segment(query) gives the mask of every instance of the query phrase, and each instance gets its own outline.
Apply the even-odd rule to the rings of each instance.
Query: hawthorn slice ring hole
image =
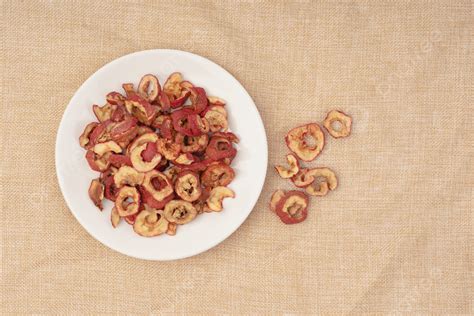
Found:
[[[343,126],[343,124],[338,120],[334,120],[331,124],[332,129],[338,132],[340,132],[342,130]]]

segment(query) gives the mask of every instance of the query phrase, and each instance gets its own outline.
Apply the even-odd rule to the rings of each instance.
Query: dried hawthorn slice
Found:
[[[180,170],[180,168],[176,166],[172,166],[164,171],[163,170],[163,174],[168,178],[171,183],[174,183],[178,174],[179,174]]]
[[[110,155],[110,153],[106,153],[101,157],[95,153],[94,152],[93,150],[88,150],[86,153],[86,159],[89,165],[92,170],[100,172],[104,171],[108,169],[110,165],[110,163],[108,159]]]
[[[119,189],[116,186],[114,180],[114,176],[110,174],[110,175],[105,176],[102,181],[103,181],[104,185],[104,197],[111,201],[115,201]]]
[[[159,138],[156,142],[158,152],[162,155],[168,160],[173,160],[177,159],[180,153],[181,149],[181,145],[164,138]]]
[[[103,209],[102,202],[104,198],[104,186],[99,179],[95,179],[91,181],[91,183],[88,192],[90,198],[94,204],[96,206],[101,210]]]
[[[223,107],[225,106],[217,105],[209,105],[201,114],[201,116],[205,116],[207,112],[211,111],[215,111],[221,113],[226,119],[228,116],[227,110]]]
[[[288,147],[297,157],[304,161],[312,161],[319,155],[322,150],[324,146],[324,134],[321,129],[319,125],[315,123],[312,123],[305,125],[294,128],[290,130],[285,139]]]
[[[111,113],[111,118],[110,116],[111,121],[116,122],[120,122],[124,120],[129,115],[124,105],[115,105]]]
[[[113,91],[106,95],[106,99],[109,104],[122,106],[124,105],[125,97],[121,94],[119,92]]]
[[[154,128],[161,129],[161,128],[163,124],[166,119],[171,119],[170,115],[164,114],[160,114],[162,115],[157,115],[155,119],[152,123],[151,126]]]
[[[171,236],[177,235],[176,234],[177,228],[177,224],[175,223],[168,223],[168,227],[166,233],[167,234]]]
[[[180,96],[181,95],[181,91],[182,89],[180,85],[183,80],[182,77],[181,73],[177,72],[174,72],[168,77],[163,86],[163,91],[167,94],[170,99],[170,100],[174,100]]]
[[[153,160],[156,155],[157,154],[158,154],[156,142],[147,142],[146,145],[145,149],[141,154],[142,159],[146,162],[149,162]]]
[[[134,84],[130,83],[126,83],[122,84],[122,86],[123,89],[126,93],[127,98],[129,98],[136,95],[136,91],[134,89]]]
[[[308,170],[307,176],[313,178],[311,184],[306,187],[306,193],[315,196],[323,196],[327,194],[329,190],[333,190],[337,188],[338,183],[337,178],[335,174],[331,169],[323,167],[324,168],[316,168]]]
[[[175,143],[179,144],[181,147],[181,151],[184,153],[191,153],[195,152],[204,151],[208,145],[209,139],[207,134],[205,134],[198,136],[187,136],[180,133],[177,133],[175,137]]]
[[[276,213],[285,224],[294,224],[299,223],[305,220],[307,216],[307,210],[309,202],[308,196],[302,192],[292,190],[294,191],[288,191],[280,200],[277,204],[276,209]]]
[[[275,166],[276,171],[277,171],[281,178],[287,179],[292,177],[296,175],[299,171],[299,163],[296,157],[292,154],[288,154],[286,157],[289,165],[289,168],[285,168],[284,166],[277,165],[279,166]]]
[[[173,193],[173,187],[167,177],[162,173],[156,170],[153,170],[146,173],[143,181],[143,185],[144,189],[148,191],[152,195],[155,200],[160,201],[164,200],[168,196]]]
[[[208,96],[208,100],[210,105],[223,106],[225,106],[226,103],[225,100],[222,99],[218,97],[214,96]]]
[[[117,227],[119,223],[121,218],[118,212],[116,207],[114,206],[111,211],[111,223],[114,228],[116,228]]]
[[[122,140],[131,138],[136,136],[137,130],[137,119],[132,117],[130,117],[114,125],[111,130],[110,133],[111,138],[116,141],[122,141]]]
[[[298,173],[291,178],[291,180],[295,186],[300,188],[304,188],[308,186],[314,181],[314,177],[308,174],[309,169],[303,168],[301,168]]]
[[[212,210],[210,210],[207,204],[207,200],[209,197],[210,193],[210,189],[208,188],[203,188],[202,191],[201,195],[198,200],[196,200],[193,204],[195,207],[199,215],[200,214],[206,212],[212,212]]]
[[[171,103],[167,94],[162,91],[160,91],[158,95],[158,102],[161,107],[161,111],[165,112],[169,112],[171,108]]]
[[[137,147],[144,144],[151,143],[156,143],[159,138],[157,134],[153,132],[148,132],[138,137],[131,143],[127,149],[127,154],[129,154]]]
[[[124,217],[125,221],[130,225],[133,225],[135,222],[136,218],[138,214],[137,212],[136,214],[135,214],[128,216]]]
[[[284,197],[285,193],[283,190],[279,189],[272,194],[270,201],[270,210],[275,213],[276,213],[276,207],[280,200]]]
[[[141,136],[148,133],[155,133],[154,130],[147,126],[145,126],[141,125],[137,127],[137,136]]]
[[[191,171],[185,171],[180,173],[177,177],[175,184],[175,191],[178,196],[184,200],[190,202],[196,201],[200,196],[202,191],[199,176],[195,173]]]
[[[208,105],[208,101],[206,93],[204,89],[200,87],[193,87],[189,89],[189,90],[191,94],[190,99],[195,113],[199,114],[204,111],[207,107]]]
[[[79,142],[80,146],[86,149],[88,149],[91,147],[90,144],[90,135],[93,131],[99,124],[100,123],[94,122],[90,122],[85,128],[83,132],[80,136],[79,138]]]
[[[133,225],[133,230],[138,234],[145,237],[150,237],[157,236],[166,232],[167,232],[169,223],[163,215],[163,211],[149,208],[148,209],[142,210],[137,216]]]
[[[181,153],[173,162],[174,164],[178,166],[185,165],[189,165],[196,161],[197,158],[195,157],[190,153]]]
[[[108,103],[106,103],[106,104],[101,107],[101,106],[94,104],[93,107],[93,111],[96,117],[99,121],[99,122],[103,122],[111,119],[112,112],[113,112],[115,108],[116,107]]]
[[[173,127],[176,131],[188,136],[195,136],[191,128],[189,120],[189,116],[195,115],[193,111],[189,108],[186,108],[175,111],[171,114],[171,118],[173,123]]]
[[[131,166],[132,166],[132,161],[131,163],[130,157],[120,154],[114,154],[114,153],[109,156],[108,160],[112,166],[119,168],[124,165]]]
[[[197,212],[196,208],[189,202],[181,200],[172,200],[167,203],[164,209],[164,213],[165,217],[169,222],[174,223],[181,225],[188,223],[193,220],[197,216]]]
[[[208,157],[214,160],[220,160],[226,158],[234,158],[237,152],[235,148],[232,146],[232,142],[226,138],[222,137],[212,137],[206,149],[206,153]]]
[[[142,172],[147,172],[153,170],[158,164],[162,158],[161,154],[157,152],[155,143],[145,143],[135,147],[130,153],[130,158],[133,166],[137,171]],[[150,150],[153,153],[147,153],[147,148],[155,146],[155,148]],[[151,156],[150,161],[144,157],[149,157]]]
[[[210,132],[226,131],[228,128],[228,124],[226,116],[224,115],[220,112],[213,110],[209,110],[211,111],[206,112],[205,117],[209,124]]]
[[[198,115],[189,115],[188,118],[190,128],[193,135],[194,136],[198,136],[202,134],[208,133],[210,130],[210,125],[206,118],[202,118]]]
[[[180,88],[187,91],[191,91],[189,90],[195,86],[189,81],[185,80],[180,83]]]
[[[125,185],[133,186],[142,184],[144,180],[145,175],[144,174],[139,172],[132,167],[131,167],[124,165],[124,166],[120,167],[114,176],[114,181],[116,188],[120,188]]]
[[[139,188],[140,194],[141,192],[142,201],[151,207],[158,209],[163,209],[166,204],[173,199],[174,199],[175,195],[173,193],[164,198],[162,201],[158,201],[154,199],[152,194],[147,191],[143,186],[140,186]]]
[[[189,97],[191,93],[187,90],[183,90],[181,93],[181,95],[175,99],[171,101],[170,102],[170,106],[173,108],[177,108],[183,105]]]
[[[135,187],[127,186],[123,186],[119,191],[116,198],[115,202],[115,206],[119,215],[122,217],[129,216],[138,213],[140,204],[140,195],[138,191]]]
[[[113,126],[111,121],[107,120],[99,124],[93,129],[89,135],[89,141],[88,146],[91,147],[98,143],[105,142],[112,139],[111,138],[110,131]]]
[[[152,106],[149,102],[138,95],[134,95],[125,100],[125,106],[127,110],[131,115],[135,117],[142,123],[146,125],[150,125],[153,121],[157,113],[156,108]]]
[[[116,142],[112,141],[101,143],[95,144],[92,150],[98,155],[101,157],[106,153],[111,152],[117,153],[121,153],[122,149]]]
[[[223,199],[229,197],[233,198],[235,197],[235,193],[230,189],[226,187],[222,186],[219,186],[212,189],[209,196],[207,200],[207,204],[209,208],[213,211],[221,211],[223,208],[223,204],[222,206]]]
[[[201,177],[201,181],[203,186],[213,188],[219,186],[226,186],[231,183],[235,176],[234,170],[228,165],[224,163],[216,163],[208,166],[206,170],[202,173]]]
[[[227,139],[231,142],[235,143],[239,143],[240,141],[239,139],[234,133],[230,132],[217,132],[213,134],[213,136],[218,137],[222,137]]]
[[[324,126],[331,136],[335,138],[340,138],[349,136],[351,132],[352,118],[343,112],[342,111],[332,110],[327,115],[323,123]]]
[[[142,76],[138,88],[138,94],[143,98],[150,102],[152,102],[156,100],[158,96],[161,91],[161,87],[158,80],[156,76],[149,74]]]
[[[164,120],[162,126],[161,124],[160,130],[161,134],[164,138],[172,140],[174,137],[174,136],[176,133],[173,127],[173,123],[171,118],[169,117]]]

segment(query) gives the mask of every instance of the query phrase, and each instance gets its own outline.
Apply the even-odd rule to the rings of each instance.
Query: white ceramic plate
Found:
[[[85,81],[72,98],[63,115],[57,135],[56,144],[56,167],[59,184],[68,206],[81,225],[95,238],[107,246],[119,252],[133,257],[152,260],[170,260],[188,257],[201,253],[217,245],[233,233],[247,218],[257,201],[263,186],[267,168],[267,142],[264,127],[256,106],[247,92],[233,76],[221,67],[207,59],[191,53],[174,50],[157,49],[133,53],[117,59],[104,66]],[[180,71],[186,79],[204,88],[209,95],[216,95],[228,101],[226,107],[229,113],[229,123],[231,130],[240,137],[237,156],[232,165],[236,172],[236,177],[230,186],[236,193],[236,198],[224,200],[224,210],[219,213],[207,213],[199,216],[190,223],[179,227],[176,236],[163,235],[150,238],[141,237],[134,233],[131,226],[122,221],[116,229],[112,228],[110,218],[111,203],[107,201],[102,213],[93,205],[88,196],[88,188],[92,179],[97,177],[98,173],[91,170],[84,157],[85,151],[78,145],[78,138],[87,123],[96,120],[92,110],[92,104],[105,104],[105,94],[111,91],[121,91],[121,83],[132,82],[137,86],[142,75],[149,73],[156,74],[162,85],[169,74],[175,71]]]

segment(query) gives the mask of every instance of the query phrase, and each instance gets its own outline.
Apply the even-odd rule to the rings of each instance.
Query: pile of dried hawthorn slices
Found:
[[[168,77],[162,88],[156,76],[149,74],[142,77],[136,91],[131,83],[122,84],[125,94],[113,91],[106,95],[106,104],[102,106],[93,105],[93,110],[98,122],[88,123],[78,141],[86,151],[86,159],[91,169],[100,172],[100,176],[92,181],[89,190],[89,197],[99,209],[103,209],[102,202],[104,198],[115,203],[111,213],[111,222],[114,229],[122,220],[133,226],[134,231],[141,236],[150,237],[164,234],[175,235],[178,226],[191,222],[199,213],[223,211],[223,199],[236,196],[228,186],[236,176],[231,164],[237,153],[234,144],[240,142],[236,135],[228,131],[228,114],[225,108],[226,102],[218,97],[208,96],[203,88],[195,86],[190,82],[183,79],[181,73],[175,72]]]
[[[272,212],[276,213],[283,223],[288,224],[294,224],[302,222],[307,218],[309,201],[309,196],[325,196],[328,192],[336,189],[338,185],[338,181],[335,174],[331,169],[326,167],[308,168],[301,168],[298,158],[305,162],[312,162],[322,151],[325,144],[325,137],[322,128],[316,123],[311,123],[294,128],[288,132],[285,139],[288,147],[292,153],[286,156],[289,167],[279,166],[274,166],[281,178],[290,179],[297,188],[304,188],[304,191],[292,190],[286,192],[280,189],[276,190],[272,195],[270,201],[270,208]],[[340,138],[349,136],[351,132],[352,118],[346,114],[340,111],[332,110],[327,115],[323,123],[324,127],[331,136],[335,138]]]

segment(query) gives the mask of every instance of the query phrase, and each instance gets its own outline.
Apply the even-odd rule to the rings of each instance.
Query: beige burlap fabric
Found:
[[[55,313],[60,314],[118,313],[123,314],[295,314],[380,312],[473,313],[473,234],[474,82],[472,41],[474,20],[471,1],[311,2],[249,1],[182,2],[172,1],[0,1],[1,10],[1,182],[1,314]],[[325,198],[314,199],[306,223],[286,227],[267,209],[268,198],[274,189],[288,186],[270,167],[264,190],[252,214],[236,233],[214,249],[190,259],[166,263],[141,261],[116,253],[90,237],[70,213],[59,190],[54,173],[54,147],[56,131],[66,105],[80,84],[102,65],[124,54],[151,48],[175,48],[201,54],[226,68],[246,87],[263,117],[269,141],[269,166],[283,162],[287,149],[283,140],[286,130],[308,121],[321,121],[328,110],[339,107],[354,117],[353,136],[340,140],[330,139],[322,155],[310,166],[328,165],[339,174],[340,187]]]

